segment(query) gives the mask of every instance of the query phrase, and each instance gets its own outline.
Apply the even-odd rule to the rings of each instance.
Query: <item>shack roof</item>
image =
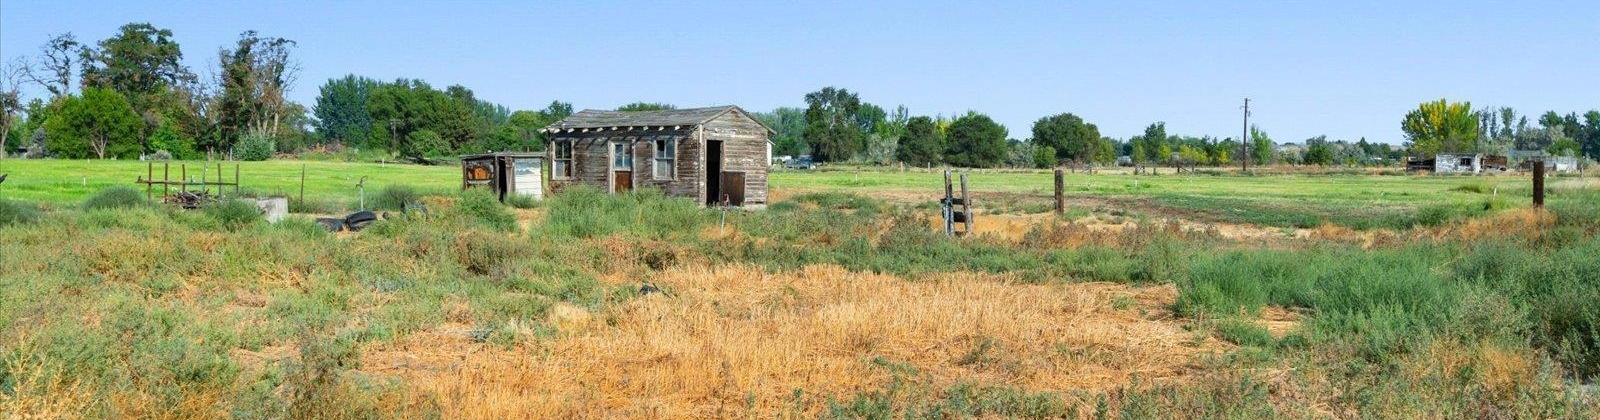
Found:
[[[676,129],[680,127],[691,127],[708,122],[724,114],[735,110],[748,116],[742,109],[732,105],[712,107],[648,111],[635,111],[623,112],[585,109],[544,128],[545,132],[569,131],[575,129],[626,129],[635,127],[660,129],[670,127]],[[751,115],[750,117],[770,133],[776,133]]]

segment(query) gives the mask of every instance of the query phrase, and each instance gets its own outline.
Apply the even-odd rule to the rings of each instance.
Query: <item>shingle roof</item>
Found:
[[[705,123],[737,107],[732,105],[712,107],[650,111],[640,111],[624,112],[586,109],[548,126],[543,130],[550,131],[569,129],[602,128],[694,126]]]

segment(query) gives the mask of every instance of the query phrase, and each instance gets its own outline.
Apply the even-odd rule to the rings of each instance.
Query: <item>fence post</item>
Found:
[[[1062,170],[1058,168],[1054,170],[1054,184],[1055,212],[1058,216],[1064,214],[1064,175]]]
[[[1533,176],[1533,205],[1536,207],[1543,207],[1544,203],[1545,163],[1541,160],[1534,161]]]

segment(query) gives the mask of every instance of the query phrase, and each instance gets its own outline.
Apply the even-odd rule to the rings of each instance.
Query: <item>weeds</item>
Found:
[[[32,223],[39,219],[40,213],[36,205],[29,203],[4,199],[0,199],[0,227],[11,225]]]

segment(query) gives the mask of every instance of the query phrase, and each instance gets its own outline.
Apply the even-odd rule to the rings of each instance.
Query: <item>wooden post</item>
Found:
[[[189,180],[187,176],[186,164],[181,164],[180,167],[180,193],[188,191],[187,189]]]
[[[1058,216],[1064,214],[1064,175],[1061,169],[1056,169],[1054,172],[1054,184],[1055,212]]]
[[[163,191],[164,197],[170,196],[170,163],[164,163],[163,187]]]
[[[236,162],[235,169],[235,177],[233,183],[235,197],[239,194],[240,187],[239,176],[239,166]]]
[[[1541,160],[1534,161],[1533,176],[1533,205],[1536,207],[1542,207],[1544,204],[1545,187],[1544,189],[1545,179],[1545,163]]]
[[[147,162],[147,172],[146,181],[153,181],[153,162]],[[153,199],[153,183],[146,183],[147,191],[147,199]]]
[[[944,170],[944,188],[945,196],[941,206],[944,223],[947,236],[954,236],[953,205],[953,192],[951,174],[951,170]]]
[[[963,207],[964,221],[964,226],[963,235],[969,235],[972,231],[974,216],[971,210],[972,200],[968,193],[967,173],[963,172],[960,177],[961,187],[961,194]]]

